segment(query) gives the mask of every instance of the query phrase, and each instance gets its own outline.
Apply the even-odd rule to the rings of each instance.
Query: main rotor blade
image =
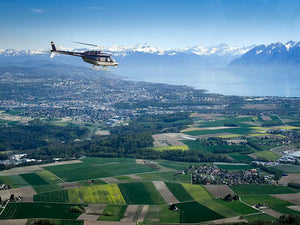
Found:
[[[93,44],[86,43],[74,41],[71,42],[85,45],[92,46],[100,48],[101,46]]]

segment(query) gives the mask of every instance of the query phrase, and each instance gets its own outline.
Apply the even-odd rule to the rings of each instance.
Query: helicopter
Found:
[[[92,50],[83,52],[84,53],[78,52],[65,51],[57,50],[53,41],[51,41],[51,43],[52,49],[50,50],[51,54],[51,59],[56,53],[70,55],[74,56],[78,56],[82,58],[83,60],[84,61],[88,63],[93,64],[93,68],[98,69],[99,69],[99,66],[102,66],[104,68],[108,68],[108,66],[116,66],[119,64],[110,56],[112,55],[99,51]],[[76,43],[97,47],[99,47],[99,46],[92,44],[80,42],[73,42]]]

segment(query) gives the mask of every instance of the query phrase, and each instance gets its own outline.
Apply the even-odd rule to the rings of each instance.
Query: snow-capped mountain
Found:
[[[238,56],[243,54],[252,48],[254,46],[246,47],[242,47],[230,46],[223,44],[218,45],[209,47],[198,46],[190,47],[175,49],[164,49],[150,45],[144,44],[139,45],[105,47],[101,50],[113,53],[118,56],[125,56],[129,54],[140,53],[144,53],[160,55],[175,55],[181,53],[185,53],[198,55],[209,56],[226,56],[224,55]],[[22,50],[7,49],[3,50],[0,50],[0,55],[5,56],[16,56],[29,55],[48,54],[48,50],[41,50],[43,49],[35,50]],[[62,47],[58,47],[58,49],[64,50],[75,51],[79,51],[81,52],[89,50],[87,48],[83,48],[69,49]]]
[[[260,45],[253,48],[239,58],[233,60],[230,64],[230,66],[243,66],[264,65],[264,66],[268,65],[272,66],[277,65],[279,66],[284,65],[293,65],[300,64],[300,42],[290,41],[285,44],[279,42],[275,43],[272,43],[268,45]]]

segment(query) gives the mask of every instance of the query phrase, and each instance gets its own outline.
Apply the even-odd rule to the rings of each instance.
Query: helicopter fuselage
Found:
[[[100,66],[106,67],[111,66],[116,66],[119,64],[108,54],[104,53],[100,51],[88,51],[81,53],[83,52],[78,52],[64,51],[56,50],[56,48],[53,41],[52,43],[51,41],[52,48],[51,53],[57,54],[56,53],[82,57],[81,58],[86,62],[92,64],[97,67]]]

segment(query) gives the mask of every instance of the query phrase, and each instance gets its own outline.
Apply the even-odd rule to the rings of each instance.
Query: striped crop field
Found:
[[[210,199],[212,198],[208,192],[204,187],[200,185],[196,185],[184,183],[182,183],[182,185],[187,192],[195,201],[199,201],[200,202],[204,200]]]

